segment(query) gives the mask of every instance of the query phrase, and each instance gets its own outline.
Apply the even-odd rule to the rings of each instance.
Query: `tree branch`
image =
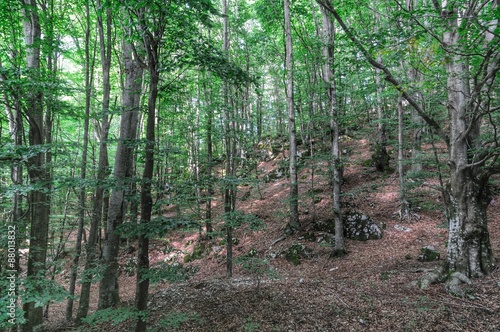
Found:
[[[382,71],[385,75],[385,80],[393,85],[402,95],[407,101],[433,130],[449,145],[448,135],[443,131],[440,125],[423,110],[420,106],[406,91],[401,85],[401,84],[394,76],[388,68],[381,63],[377,61],[372,57],[350,29],[345,23],[337,12],[330,3],[325,0],[316,0],[318,4],[322,6],[333,15],[348,37],[361,52],[372,66]]]

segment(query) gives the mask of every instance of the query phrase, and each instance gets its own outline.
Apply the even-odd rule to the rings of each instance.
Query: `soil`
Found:
[[[235,266],[232,278],[226,278],[225,250],[219,239],[206,240],[206,249],[202,257],[184,264],[183,257],[201,240],[198,233],[178,229],[162,240],[155,240],[151,246],[151,263],[161,262],[174,256],[165,249],[170,246],[176,249],[177,256],[172,257],[196,272],[189,280],[177,283],[158,283],[150,287],[149,320],[150,331],[404,331],[500,331],[500,271],[498,267],[487,276],[466,285],[466,298],[458,298],[446,293],[442,284],[431,285],[427,290],[421,290],[413,284],[443,262],[422,262],[417,260],[421,247],[432,246],[445,258],[446,252],[447,231],[441,208],[442,204],[439,192],[430,188],[438,183],[436,179],[430,180],[409,193],[410,201],[414,202],[412,220],[399,220],[399,190],[397,173],[381,173],[364,163],[372,156],[368,140],[348,140],[343,143],[347,153],[351,151],[344,168],[343,209],[359,211],[369,216],[380,225],[385,225],[383,239],[363,242],[347,240],[348,255],[340,258],[331,258],[332,246],[319,240],[321,234],[316,233],[314,239],[309,236],[312,223],[331,220],[331,188],[328,182],[328,163],[308,161],[300,172],[300,219],[305,231],[288,237],[280,242],[286,223],[288,184],[285,177],[267,183],[239,188],[238,210],[248,214],[254,214],[265,222],[266,228],[255,232],[244,226],[234,232],[238,243],[234,245],[235,256],[242,256],[251,250],[260,258],[269,264],[268,268],[275,272],[275,278],[262,277]],[[107,323],[75,329],[63,322],[64,304],[56,304],[51,307],[47,325],[49,331],[130,331],[134,325],[131,320],[117,324]],[[489,209],[489,229],[495,257],[500,257],[500,203],[493,201]],[[121,298],[124,307],[133,305],[136,277],[123,272],[120,278]],[[301,243],[312,250],[297,266],[287,261],[282,253],[295,243]],[[260,178],[279,166],[279,157],[259,164]],[[133,261],[136,253],[124,249],[120,258],[123,263]],[[97,285],[94,290],[91,310],[96,310]],[[222,201],[219,196],[214,203],[215,209],[221,209]]]

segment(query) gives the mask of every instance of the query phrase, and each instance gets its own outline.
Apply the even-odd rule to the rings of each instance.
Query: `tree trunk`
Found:
[[[376,97],[376,106],[378,122],[378,137],[377,142],[375,147],[375,151],[372,157],[373,164],[378,171],[383,172],[387,171],[389,168],[389,161],[390,157],[387,151],[387,140],[386,117],[384,113],[383,103],[384,103],[382,96],[384,87],[382,83],[381,77],[383,73],[380,69],[375,69]],[[380,23],[380,16],[378,12],[375,12],[374,17],[375,22],[379,25]],[[382,59],[379,55],[376,60],[380,63],[382,63]]]
[[[340,151],[339,146],[339,130],[338,115],[334,75],[334,52],[335,30],[333,20],[328,17],[328,13],[326,9],[321,6],[322,20],[322,34],[323,44],[322,48],[324,65],[323,66],[323,79],[326,84],[326,93],[328,97],[328,105],[330,120],[331,139],[332,145],[331,155],[333,186],[333,190],[332,194],[333,198],[333,217],[335,224],[335,241],[334,256],[342,256],[346,253],[343,224],[340,203],[340,198],[342,178],[342,168]]]
[[[491,268],[494,264],[487,222],[486,210],[491,198],[488,189],[488,182],[489,174],[482,171],[480,167],[470,164],[470,158],[473,154],[472,150],[478,147],[480,121],[481,117],[471,117],[470,101],[471,95],[466,61],[458,52],[454,52],[462,43],[457,8],[443,8],[442,15],[443,19],[448,23],[448,28],[443,37],[443,41],[450,51],[448,54],[449,58],[446,64],[446,69],[448,76],[447,85],[448,97],[447,106],[450,117],[450,141],[449,164],[451,173],[450,178],[450,198],[451,204],[449,220],[449,228],[447,268],[450,272],[457,271],[468,277],[481,277],[490,272]]]
[[[399,213],[400,215],[400,220],[410,218],[409,204],[406,198],[406,194],[404,176],[404,170],[403,165],[404,161],[403,154],[404,139],[403,141],[404,121],[404,115],[403,102],[401,94],[398,97],[398,170],[399,188],[400,198],[399,196],[400,205],[400,209]]]
[[[206,196],[205,219],[206,231],[209,235],[213,232],[212,219],[212,197],[214,193],[213,184],[213,143],[212,138],[213,124],[213,120],[214,114],[213,109],[211,105],[207,105],[207,107],[206,141],[207,155],[207,181]],[[203,87],[205,100],[209,102],[209,95],[212,95],[207,90],[207,81],[203,75]]]
[[[154,164],[155,138],[156,104],[158,93],[159,76],[158,61],[159,45],[144,25],[143,27],[144,37],[144,46],[146,50],[148,59],[149,85],[149,90],[147,112],[145,161],[142,180],[141,197],[141,224],[146,224],[151,221],[152,207],[151,185],[153,176]],[[149,268],[149,235],[141,232],[138,238],[138,259],[135,300],[136,308],[139,312],[145,312],[147,309],[147,305],[150,279],[144,276]],[[146,332],[147,322],[145,316],[139,316],[136,325],[135,332]],[[157,32],[153,33],[157,36]]]
[[[81,319],[86,317],[88,312],[89,306],[90,292],[92,281],[93,270],[96,262],[96,246],[98,242],[100,233],[100,226],[103,214],[103,208],[105,205],[105,188],[104,181],[108,174],[108,157],[107,142],[110,124],[109,118],[110,96],[110,84],[109,80],[110,60],[110,45],[106,47],[106,43],[110,43],[111,37],[111,16],[110,9],[106,9],[106,17],[107,39],[104,33],[104,26],[102,12],[98,17],[98,27],[100,46],[103,75],[103,93],[100,130],[98,131],[99,141],[99,153],[97,177],[97,186],[94,198],[94,202],[88,239],[86,246],[86,259],[80,296],[79,307],[76,319],[77,326],[81,323]],[[100,9],[100,0],[96,3]]]
[[[49,198],[48,191],[49,181],[45,163],[45,154],[40,151],[28,159],[28,172],[30,184],[36,188],[41,186],[41,189],[31,191],[29,195],[29,219],[31,224],[30,237],[30,251],[27,266],[27,275],[35,284],[35,291],[42,293],[41,285],[36,284],[44,277],[47,248],[49,220]],[[38,82],[41,77],[40,70],[40,53],[41,31],[36,0],[23,0],[23,26],[26,48],[26,61],[34,82]],[[38,85],[28,94],[27,107],[25,112],[29,125],[29,145],[36,149],[41,147],[44,142],[45,135],[44,131],[43,100],[43,93]],[[34,302],[27,302],[22,306],[25,312],[26,324],[22,325],[22,331],[28,331],[43,330],[43,307],[36,307]]]
[[[93,59],[91,63],[90,50],[90,10],[89,1],[87,1],[85,5],[86,24],[85,39],[85,110],[83,132],[82,163],[80,170],[80,177],[82,181],[85,181],[87,172],[87,160],[89,137],[89,122],[91,102],[91,95],[93,67]],[[75,255],[73,260],[73,264],[71,272],[68,292],[72,297],[75,293],[76,282],[79,262],[82,249],[82,236],[84,231],[84,227],[86,204],[86,186],[82,185],[80,189],[79,196],[78,227],[75,248]],[[66,321],[69,322],[72,320],[73,312],[73,299],[69,297],[66,308]]]
[[[297,153],[296,130],[294,105],[293,82],[293,61],[292,38],[291,34],[290,1],[288,0],[284,0],[285,35],[285,69],[287,74],[286,89],[286,96],[288,115],[289,137],[290,148],[289,155],[290,183],[290,218],[286,230],[287,233],[293,233],[300,229],[299,215],[298,210],[298,189],[297,166]]]
[[[232,277],[233,267],[232,233],[233,232],[232,225],[233,211],[234,213],[235,190],[232,177],[234,171],[233,167],[234,163],[234,133],[233,129],[234,125],[234,118],[230,109],[229,100],[229,83],[227,79],[224,79],[223,86],[224,127],[225,135],[225,151],[226,155],[225,168],[224,208],[226,220],[225,219],[226,239],[226,275],[228,278]],[[226,57],[229,57],[229,48],[230,50],[229,36],[228,0],[222,0],[223,14],[223,50]]]
[[[122,110],[120,124],[120,137],[117,148],[114,169],[114,186],[110,198],[107,216],[107,226],[103,254],[104,276],[100,283],[100,289],[99,308],[108,308],[117,304],[119,300],[118,274],[119,270],[118,260],[120,241],[120,235],[116,233],[117,227],[123,223],[126,210],[126,204],[125,197],[131,187],[127,181],[133,174],[134,141],[136,139],[139,115],[140,95],[142,83],[142,68],[138,60],[133,58],[134,46],[124,39],[122,46],[122,50],[125,72],[125,83],[122,95]],[[131,32],[126,30],[123,35],[130,36]]]

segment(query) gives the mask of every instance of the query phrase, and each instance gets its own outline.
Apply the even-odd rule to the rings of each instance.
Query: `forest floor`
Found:
[[[343,144],[351,153],[344,169],[343,204],[345,209],[359,211],[369,216],[378,224],[385,224],[384,236],[381,240],[359,241],[347,240],[348,255],[341,258],[331,258],[332,247],[317,241],[321,234],[313,238],[305,231],[275,243],[282,235],[286,223],[288,184],[284,178],[254,186],[239,188],[239,197],[247,196],[236,204],[238,210],[255,215],[264,220],[267,228],[257,231],[241,228],[234,232],[238,241],[234,248],[235,257],[253,251],[260,258],[265,259],[280,278],[260,278],[236,265],[231,279],[226,278],[225,255],[224,246],[214,239],[206,248],[203,257],[184,264],[198,270],[188,281],[177,283],[161,283],[150,286],[150,331],[414,331],[500,331],[500,271],[498,267],[489,275],[466,286],[467,298],[457,298],[446,293],[443,284],[431,285],[427,290],[421,290],[412,284],[443,261],[422,262],[417,259],[423,246],[434,246],[445,258],[447,233],[443,215],[436,207],[441,207],[440,194],[425,184],[412,191],[411,198],[418,210],[411,221],[401,221],[399,217],[399,192],[397,172],[384,174],[362,165],[371,155],[368,140],[351,140]],[[328,165],[319,163],[303,167],[299,175],[301,186],[299,211],[302,224],[306,230],[314,222],[332,220],[331,209],[330,187],[326,179]],[[184,253],[191,251],[199,240],[199,234],[178,230],[167,236],[169,241],[154,241],[151,246],[151,263],[162,261],[173,254],[165,251],[166,246],[171,246]],[[489,229],[495,257],[500,257],[500,197],[496,197],[489,209]],[[47,324],[50,331],[77,331],[63,323],[63,305],[53,305]],[[124,305],[133,305],[136,277],[121,273],[121,298]],[[290,263],[281,254],[298,242],[310,248],[309,256],[297,265]],[[106,323],[92,327],[82,327],[78,331],[130,331],[132,325],[130,321],[119,324]],[[264,173],[276,168],[279,163],[276,159],[259,165],[259,169]],[[128,254],[123,250],[122,262],[133,260],[135,253]],[[222,201],[219,197],[214,203],[216,208],[221,208]],[[97,298],[97,286],[93,293],[94,309]]]

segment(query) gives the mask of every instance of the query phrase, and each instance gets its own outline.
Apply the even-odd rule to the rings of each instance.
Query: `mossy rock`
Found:
[[[198,242],[194,247],[192,252],[185,255],[184,259],[184,263],[186,263],[202,258],[204,253],[206,249],[206,246],[204,242]]]
[[[440,259],[440,253],[432,246],[426,246],[422,248],[421,248],[419,257],[418,258],[419,261],[427,262],[436,261]]]
[[[333,219],[328,220],[322,221],[323,220],[315,221],[312,225],[312,230],[321,232],[325,232],[333,234],[335,234],[335,223]]]
[[[296,243],[291,246],[288,249],[285,254],[285,259],[295,265],[299,265],[300,264],[302,259],[307,258],[309,258],[312,251],[313,250],[309,248],[303,244],[299,243]]]
[[[314,232],[306,232],[305,234],[304,232],[303,238],[308,241],[313,242],[317,241],[316,240],[316,234],[315,236]]]
[[[366,167],[371,167],[373,163],[371,159],[367,159],[369,160],[364,160],[361,164],[361,166]]]
[[[257,249],[253,248],[252,248],[243,256],[246,257],[255,257],[259,254],[258,253]]]
[[[361,241],[381,239],[383,236],[383,232],[382,228],[377,225],[371,218],[361,213],[357,212],[351,212],[343,216],[344,232],[345,236],[350,239]]]

